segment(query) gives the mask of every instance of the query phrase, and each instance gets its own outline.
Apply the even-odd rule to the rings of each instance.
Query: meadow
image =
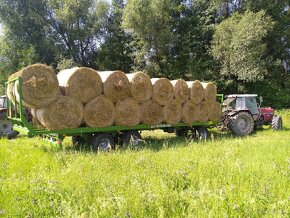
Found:
[[[279,111],[283,118],[284,130],[280,131],[273,131],[268,127],[258,130],[253,134],[247,137],[241,138],[234,137],[228,133],[219,133],[213,130],[214,136],[212,140],[205,142],[198,142],[187,139],[179,138],[161,131],[147,132],[142,133],[145,142],[137,148],[124,148],[108,153],[95,153],[88,149],[75,149],[67,138],[63,147],[55,147],[39,138],[30,139],[25,136],[20,136],[15,140],[0,139],[0,217],[261,217],[290,217],[290,110]]]

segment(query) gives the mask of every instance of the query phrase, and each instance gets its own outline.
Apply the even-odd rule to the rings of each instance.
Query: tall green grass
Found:
[[[4,139],[0,139],[0,217],[107,217],[203,217],[236,216],[258,217],[262,216],[271,217],[290,217],[290,111],[282,111],[285,129],[276,133],[268,128],[258,130],[253,135],[243,138],[235,138],[228,134],[215,134],[214,140],[203,143],[177,138],[171,134],[167,134],[157,131],[144,133],[145,143],[137,149],[122,149],[109,153],[96,154],[87,149],[75,150],[67,140],[63,148],[55,148],[38,138],[32,139],[22,136],[10,141]]]

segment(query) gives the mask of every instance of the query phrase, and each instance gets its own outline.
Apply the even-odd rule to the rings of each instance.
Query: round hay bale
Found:
[[[127,74],[126,74],[129,80],[130,84],[130,96],[134,98],[138,103],[142,103],[151,99],[152,93],[152,86],[150,78],[148,75],[142,72],[135,72],[137,73]]]
[[[153,100],[148,100],[150,101],[145,102],[142,104],[141,105],[141,122],[148,125],[156,125],[162,123],[164,120],[164,108],[159,104]]]
[[[54,102],[58,98],[59,94],[59,86],[56,74],[55,73],[52,68],[42,64],[35,64],[24,68],[18,72],[10,76],[9,79],[10,80],[17,77],[22,77],[22,93],[23,105],[27,107],[44,107]],[[18,84],[19,83],[15,83],[14,88],[14,94],[19,102]]]
[[[100,71],[102,72],[98,72],[102,80],[103,84],[103,92],[108,98],[114,102],[120,101],[125,99],[125,98],[129,97],[130,91],[130,84],[126,74],[121,71]]]
[[[200,104],[199,103],[197,107],[198,121],[201,122],[205,122],[209,121],[209,107],[207,103],[207,102],[204,101],[202,102]]]
[[[77,100],[73,98],[66,96],[59,96],[57,100],[54,103],[47,106],[43,108],[39,108],[34,112],[36,115],[37,120],[35,121],[39,121],[42,125],[51,130],[58,130],[68,128],[76,128],[80,126],[83,120],[83,105]]]
[[[210,82],[208,83],[202,83],[202,85],[204,89],[204,97],[205,95],[204,99],[207,101],[214,103],[216,101],[217,89],[214,83]]]
[[[168,124],[175,124],[180,122],[182,114],[182,107],[180,102],[176,99],[172,99],[168,104],[164,106],[164,122]]]
[[[127,126],[132,126],[137,125],[140,123],[141,119],[140,106],[135,99],[131,98],[126,98],[125,100],[117,102],[116,105],[116,114],[115,123],[116,125]]]
[[[87,125],[91,127],[105,127],[113,125],[115,118],[116,114],[115,107],[113,103],[110,99],[103,95],[100,95],[88,103],[86,105],[84,111],[84,119]]]
[[[103,87],[102,81],[98,73],[94,70],[90,68],[82,67],[76,67],[74,68],[68,69],[61,71],[57,74],[57,76],[62,94],[72,97],[82,102],[82,103],[86,103],[98,96],[102,93]]]
[[[170,81],[166,78],[152,78],[151,81],[153,86],[152,99],[156,101],[158,103],[162,105],[166,105],[167,104],[173,99],[174,95],[174,88]]]
[[[197,105],[193,102],[194,101],[188,100],[183,104],[182,109],[182,117],[181,119],[183,123],[190,124],[198,121],[199,115],[198,105]]]
[[[174,88],[175,94],[175,99],[182,104],[187,100],[189,99],[189,95],[190,91],[187,84],[185,80],[181,79],[177,79],[179,80],[175,80],[171,81],[172,84]]]
[[[190,90],[190,100],[194,102],[192,103],[198,104],[202,102],[204,98],[204,90],[201,82],[197,80],[194,81],[192,82],[193,81],[187,82],[187,84]]]
[[[219,102],[216,102],[212,105],[214,105],[213,108],[213,109],[214,110],[210,111],[209,116],[209,120],[212,121],[219,121],[222,115],[222,110],[221,106]]]

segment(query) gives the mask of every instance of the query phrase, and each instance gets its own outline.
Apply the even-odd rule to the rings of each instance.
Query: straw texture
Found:
[[[82,102],[82,103],[86,103],[98,96],[102,93],[103,85],[102,86],[102,81],[98,73],[94,70],[90,68],[83,67],[79,68],[80,67],[74,67],[76,68],[67,69],[59,72],[57,75],[62,94],[72,97]]]
[[[129,97],[130,91],[130,84],[126,74],[121,71],[100,71],[102,72],[98,72],[102,80],[103,84],[103,92],[108,98],[114,102],[120,101],[125,99],[125,98]]]
[[[153,78],[151,80],[153,87],[152,99],[156,101],[158,103],[162,105],[166,105],[168,103],[173,99],[174,95],[174,88],[170,81],[168,79],[164,78]]]
[[[150,99],[152,95],[152,86],[150,78],[148,75],[142,72],[137,72],[130,74],[126,74],[129,80],[130,84],[130,96],[134,98],[138,103],[142,103],[146,101],[150,100]]]

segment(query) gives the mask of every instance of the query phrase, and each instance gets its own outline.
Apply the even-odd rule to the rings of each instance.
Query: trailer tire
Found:
[[[86,143],[86,140],[81,136],[75,135],[73,136],[72,137],[72,143],[74,146],[78,146],[82,145]]]
[[[126,131],[125,133],[124,131],[121,137],[121,140],[122,146],[130,146],[134,147],[138,146],[138,145],[142,140],[141,134],[137,131]]]
[[[282,119],[281,116],[276,115],[276,117],[275,115],[272,119],[272,121],[271,125],[273,130],[281,130],[283,127]]]
[[[91,141],[93,150],[99,152],[107,152],[111,151],[114,147],[114,139],[112,135],[113,134],[107,133],[99,133],[101,134],[96,134],[92,137]]]
[[[175,128],[175,135],[178,137],[186,137],[188,134],[189,129],[187,128],[183,128],[185,127],[181,128],[183,127],[179,128]]]
[[[193,138],[197,139],[199,141],[207,141],[209,138],[210,134],[207,128],[205,127],[194,127],[193,130]]]

